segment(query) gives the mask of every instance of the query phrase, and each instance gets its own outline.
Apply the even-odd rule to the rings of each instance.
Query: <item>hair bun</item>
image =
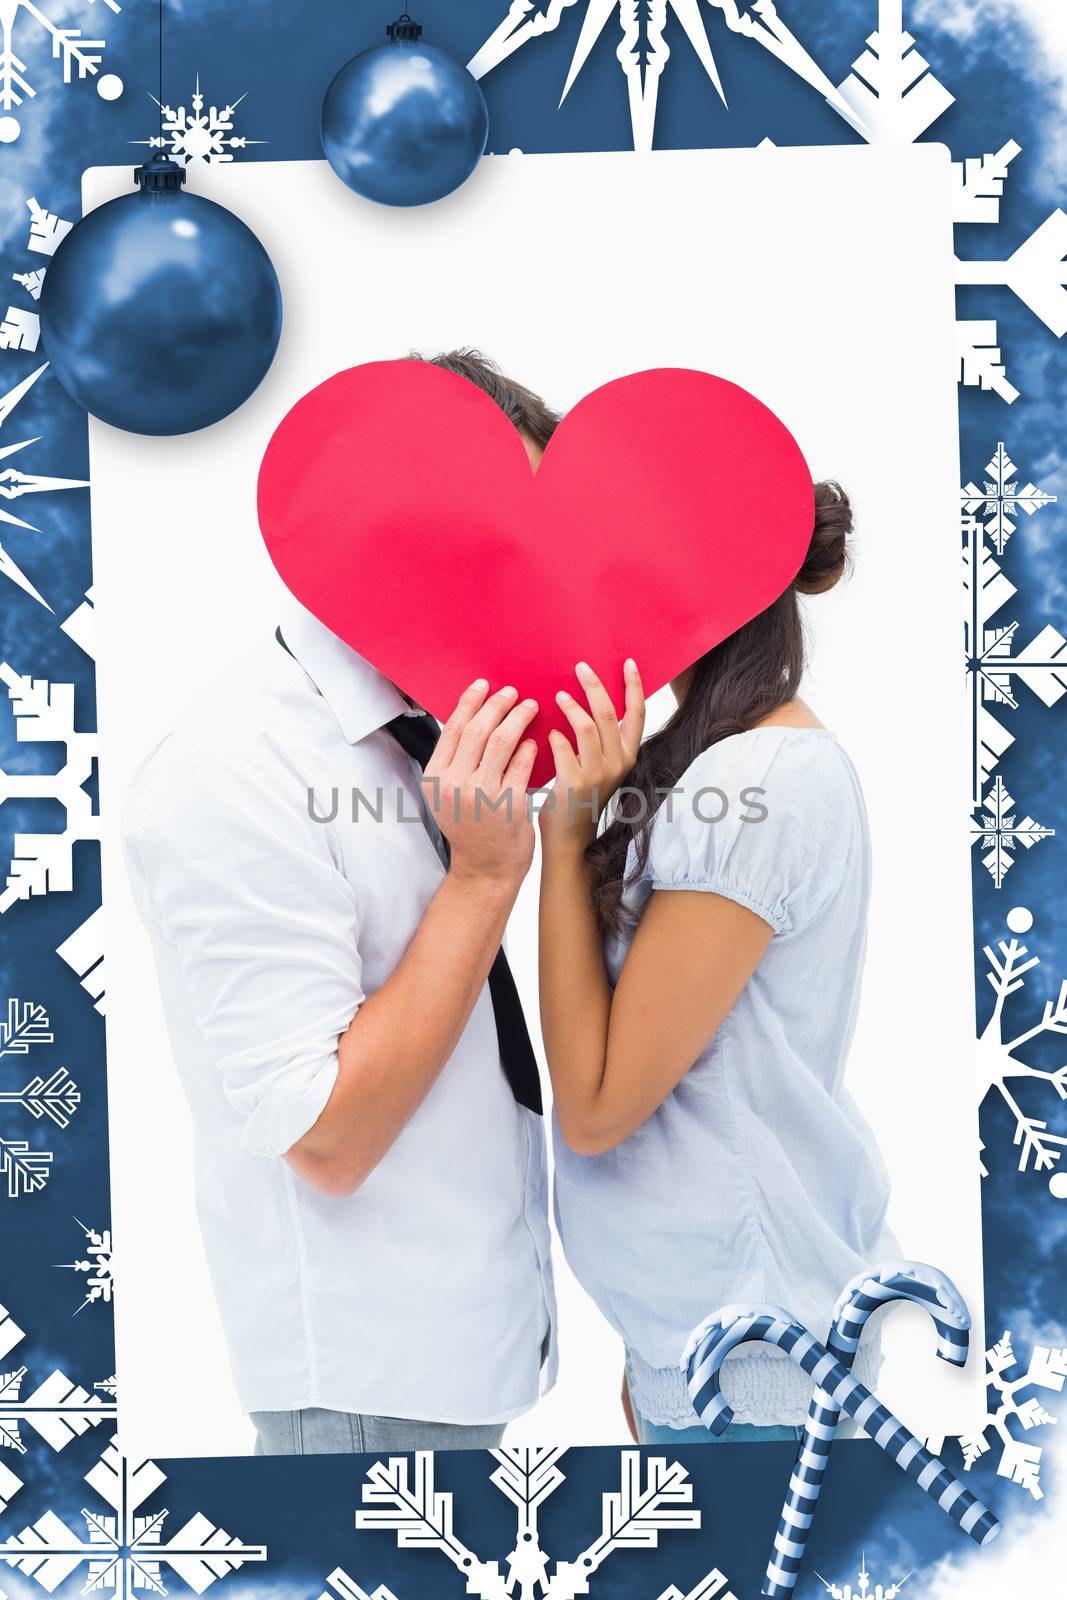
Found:
[[[832,588],[843,575],[848,565],[849,555],[848,541],[852,530],[853,521],[851,505],[847,494],[840,484],[832,480],[814,484],[815,517],[811,539],[806,557],[794,581],[795,590],[803,594],[817,594]]]

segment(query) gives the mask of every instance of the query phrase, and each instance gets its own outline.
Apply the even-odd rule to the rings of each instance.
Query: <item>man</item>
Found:
[[[537,708],[507,686],[471,685],[441,734],[386,678],[293,601],[276,636],[199,703],[134,776],[124,818],[124,840],[133,893],[151,936],[166,1019],[195,1128],[198,1213],[241,1402],[256,1426],[258,1454],[492,1447],[555,1378],[555,1359],[543,1127],[536,1067],[500,939],[533,850],[525,797],[534,751],[524,734]],[[435,361],[484,388],[519,428],[535,469],[557,419],[540,400],[468,350]]]

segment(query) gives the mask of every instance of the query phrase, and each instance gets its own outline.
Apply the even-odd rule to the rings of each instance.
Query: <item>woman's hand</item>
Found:
[[[565,843],[583,850],[595,838],[600,814],[634,764],[642,736],[645,716],[645,701],[640,675],[634,660],[628,659],[624,665],[625,709],[621,722],[601,681],[589,665],[580,661],[575,671],[587,699],[588,711],[567,691],[560,691],[556,698],[574,733],[574,746],[562,731],[554,730],[548,734],[557,772],[553,802],[540,809],[539,822],[546,850]]]

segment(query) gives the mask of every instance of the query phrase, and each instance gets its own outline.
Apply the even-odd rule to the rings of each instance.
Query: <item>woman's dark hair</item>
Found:
[[[560,420],[560,416],[550,408],[542,398],[529,389],[505,376],[496,364],[477,350],[468,347],[426,358],[413,352],[407,359],[422,360],[467,379],[488,395],[503,411],[516,428],[532,437],[542,449],[546,446]]]
[[[792,584],[774,603],[705,654],[689,670],[682,702],[664,727],[644,742],[620,793],[612,819],[585,853],[593,869],[593,899],[601,927],[607,934],[619,931],[629,843],[634,840],[637,854],[631,877],[637,877],[647,862],[652,817],[665,796],[700,753],[723,738],[750,729],[797,694],[804,668],[805,638],[797,595],[821,593],[834,585],[846,570],[852,513],[848,495],[833,481],[815,484],[815,522],[807,555]]]

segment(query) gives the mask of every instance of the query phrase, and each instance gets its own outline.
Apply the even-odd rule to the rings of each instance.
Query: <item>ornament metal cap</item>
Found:
[[[395,41],[406,41],[415,42],[421,37],[422,29],[420,24],[412,20],[409,14],[405,12],[397,19],[388,25],[386,31],[389,38]]]
[[[134,181],[143,193],[155,193],[178,192],[186,182],[186,172],[182,166],[161,153],[155,153],[145,163],[134,170]]]

